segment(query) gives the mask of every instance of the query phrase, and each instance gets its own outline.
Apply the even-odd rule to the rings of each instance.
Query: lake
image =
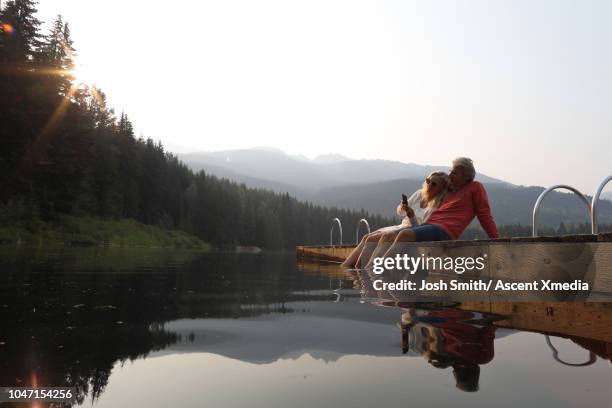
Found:
[[[611,328],[596,326],[612,316],[608,303],[594,306],[505,305],[506,315],[459,305],[394,302],[365,290],[357,273],[348,274],[337,268],[297,266],[294,254],[246,254],[202,253],[172,250],[94,248],[43,250],[0,248],[0,386],[71,386],[78,392],[74,406],[115,407],[333,407],[480,406],[609,407],[612,368],[609,357],[612,352]],[[547,311],[538,321],[537,310]],[[586,309],[585,314],[567,312]]]

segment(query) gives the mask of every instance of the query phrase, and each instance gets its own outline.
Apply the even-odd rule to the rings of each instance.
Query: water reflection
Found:
[[[5,248],[0,257],[2,274],[0,278],[0,317],[3,327],[0,337],[0,386],[71,386],[77,388],[78,402],[82,403],[88,395],[94,400],[104,391],[113,366],[144,357],[184,339],[180,334],[167,329],[163,323],[183,318],[227,318],[250,317],[273,313],[284,314],[293,312],[288,302],[333,299],[333,294],[320,290],[329,288],[329,280],[296,273],[291,256],[213,255],[176,251],[92,249],[33,253],[24,249],[20,254]]]
[[[333,265],[296,266],[293,254],[234,255],[159,251],[81,250],[50,253],[0,252],[0,317],[4,326],[0,334],[0,385],[75,386],[78,391],[78,404],[104,406],[201,406],[202,400],[193,396],[203,391],[210,406],[330,406],[370,406],[384,401],[386,406],[405,406],[408,391],[412,403],[489,406],[492,398],[506,398],[500,406],[522,403],[529,405],[579,405],[580,401],[606,401],[612,372],[608,364],[612,350],[612,310],[610,304],[567,304],[561,303],[405,302],[401,294],[371,290],[368,277],[357,270],[348,275]],[[509,380],[520,393],[506,389]],[[529,332],[551,335],[549,344],[542,335]],[[539,380],[526,380],[537,372]],[[569,368],[558,361],[579,366]]]
[[[480,365],[489,363],[494,358],[494,348],[495,328],[492,324],[492,318],[483,314],[448,308],[436,310],[426,310],[414,308],[408,308],[402,314],[402,349],[405,354],[409,350],[419,354],[426,359],[428,363],[437,368],[445,368],[452,367],[457,387],[464,391],[472,392],[478,390],[480,370]]]
[[[545,334],[546,342],[556,361],[567,366],[577,367],[593,364],[596,355],[609,361],[612,356],[612,304],[603,302],[519,302],[471,301],[468,294],[467,300],[461,300],[463,295],[456,297],[454,301],[436,301],[436,297],[428,296],[423,298],[433,300],[426,302],[414,302],[415,295],[399,291],[374,290],[371,272],[360,270],[351,270],[346,273],[353,281],[354,288],[359,290],[363,298],[375,305],[402,309],[403,351],[414,350],[430,350],[419,353],[425,356],[440,349],[439,345],[443,343],[446,354],[478,364],[488,363],[493,357],[493,341],[495,337],[495,329],[499,327],[537,332]],[[570,339],[574,343],[588,350],[590,359],[585,363],[567,363],[559,357],[559,353],[549,338],[553,336]],[[429,339],[430,348],[416,345],[424,343],[419,338]],[[487,356],[486,361],[475,357],[477,353],[483,353]]]

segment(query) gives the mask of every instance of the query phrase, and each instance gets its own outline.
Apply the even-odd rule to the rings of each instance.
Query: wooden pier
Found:
[[[467,271],[460,276],[464,279],[477,278],[497,280],[528,281],[547,279],[555,281],[567,281],[580,280],[589,283],[592,294],[612,295],[612,233],[593,235],[589,234],[558,237],[516,238],[492,240],[449,241],[402,243],[403,252],[413,257],[423,256],[428,257],[457,258],[464,257],[485,257],[487,261],[484,269]],[[295,251],[298,261],[341,263],[355,247],[355,245],[343,245],[341,246],[298,246]],[[458,276],[451,271],[434,267],[427,270],[431,273],[437,275]]]

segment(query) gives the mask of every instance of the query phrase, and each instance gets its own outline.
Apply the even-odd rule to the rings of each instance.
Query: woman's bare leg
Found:
[[[393,242],[386,252],[384,253],[383,257],[391,257],[395,256],[395,254],[401,250],[401,242],[416,242],[416,236],[414,232],[410,229],[404,229],[399,232],[396,236]]]
[[[362,249],[355,263],[355,267],[360,267],[366,264],[369,259],[371,254],[379,242],[380,238],[384,233],[377,231],[368,236]]]
[[[387,252],[387,251],[390,246],[394,241],[397,235],[397,232],[387,232],[382,235],[375,249],[372,253],[367,261],[365,268],[372,268],[373,260],[378,257]]]
[[[358,260],[362,253],[362,251],[366,245],[367,240],[375,236],[377,240],[380,233],[375,231],[375,232],[368,234],[364,235],[364,236],[358,245],[349,255],[346,259],[341,265],[347,268],[353,268],[358,262]]]
[[[354,248],[345,260],[341,265],[342,266],[346,268],[353,268],[355,265],[355,263],[360,255],[365,243],[366,236],[365,235],[359,244],[358,244],[356,248]]]

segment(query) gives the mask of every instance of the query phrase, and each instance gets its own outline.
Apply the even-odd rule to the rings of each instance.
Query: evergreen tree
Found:
[[[4,62],[9,63],[16,68],[21,68],[33,59],[36,50],[40,44],[40,40],[39,27],[41,23],[35,16],[37,2],[33,0],[11,0],[6,3],[5,7],[1,10],[0,17],[3,27],[2,34],[0,37],[0,57]]]
[[[6,199],[18,191],[22,191],[28,188],[29,180],[22,178],[15,170],[26,165],[24,155],[36,135],[35,131],[38,119],[39,102],[32,91],[38,82],[34,74],[32,61],[40,39],[39,29],[40,21],[35,17],[36,9],[36,2],[31,0],[11,0],[0,11],[0,23],[2,28],[0,35],[0,139],[2,146],[0,153],[0,183],[3,187],[0,191],[0,199]]]
[[[564,223],[562,222],[560,222],[559,226],[556,231],[558,235],[564,235],[568,234],[568,231]]]
[[[44,38],[37,53],[37,57],[41,70],[41,75],[45,74],[51,84],[51,91],[64,96],[68,96],[74,78],[71,71],[74,67],[75,51],[71,37],[68,23],[63,21],[62,16],[58,15],[52,24],[51,31]]]

